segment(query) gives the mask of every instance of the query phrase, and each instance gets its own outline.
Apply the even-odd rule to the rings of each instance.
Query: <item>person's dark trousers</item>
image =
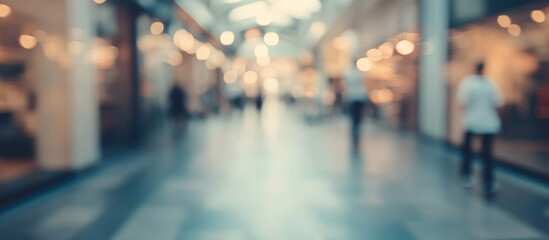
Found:
[[[461,172],[463,176],[470,176],[472,172],[472,165],[471,161],[472,153],[472,140],[476,135],[481,136],[482,140],[481,157],[483,161],[484,165],[483,170],[483,182],[486,190],[494,187],[492,186],[494,179],[493,171],[494,167],[492,152],[494,134],[475,134],[471,132],[466,132],[464,138],[462,149],[462,165]]]
[[[353,147],[355,149],[357,149],[359,145],[360,139],[360,126],[362,122],[365,104],[365,102],[361,101],[353,101],[350,105],[351,130],[351,135]]]

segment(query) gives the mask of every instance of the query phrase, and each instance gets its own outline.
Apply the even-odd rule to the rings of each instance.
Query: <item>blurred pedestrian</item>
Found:
[[[345,73],[343,77],[344,83],[345,84],[344,91],[346,103],[348,108],[351,122],[351,138],[353,150],[356,151],[358,150],[360,143],[360,127],[363,120],[365,107],[367,103],[368,99],[365,84],[365,78],[364,73],[359,71],[353,64]]]
[[[461,172],[465,186],[470,188],[473,184],[471,158],[472,154],[471,145],[474,137],[480,136],[482,140],[481,155],[484,163],[483,172],[483,178],[484,190],[487,196],[496,192],[496,186],[494,180],[494,164],[492,152],[493,148],[494,135],[500,131],[501,123],[498,113],[498,108],[503,105],[503,100],[500,91],[492,81],[483,75],[484,71],[484,63],[479,63],[476,67],[476,74],[467,77],[460,83],[457,95],[458,101],[462,106],[464,113],[463,118],[465,126],[465,131],[462,148],[462,163]]]
[[[183,87],[182,87],[177,83],[175,81],[171,88],[169,95],[169,104],[170,104],[169,108],[170,116],[173,121],[173,124],[175,128],[175,135],[179,135],[183,133],[185,126],[185,118],[187,117],[186,98],[186,93]]]

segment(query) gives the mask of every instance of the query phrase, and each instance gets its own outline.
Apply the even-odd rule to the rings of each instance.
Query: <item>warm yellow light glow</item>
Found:
[[[373,61],[378,61],[382,59],[382,51],[378,49],[375,48],[373,49],[368,50],[366,54],[369,59]]]
[[[226,84],[232,84],[236,82],[238,77],[236,72],[234,71],[226,71],[223,78]]]
[[[164,58],[164,62],[169,64],[174,67],[180,65],[183,61],[183,56],[177,51],[172,51]]]
[[[509,29],[507,29],[510,35],[515,36],[519,36],[521,33],[521,29],[519,25],[515,24],[511,24],[508,28]]]
[[[278,92],[279,88],[279,81],[275,78],[266,78],[263,82],[263,88],[264,88],[266,92],[273,93],[274,93]]]
[[[545,21],[546,19],[545,13],[543,11],[539,10],[535,10],[531,12],[531,17],[534,22],[541,23]]]
[[[394,94],[391,90],[387,89],[377,89],[371,91],[370,98],[371,101],[377,104],[383,104],[392,102],[394,98]]]
[[[19,42],[22,47],[26,49],[30,49],[34,48],[37,44],[37,39],[33,36],[25,34],[24,34],[19,37]]]
[[[209,58],[211,54],[211,51],[209,47],[205,44],[204,44],[198,48],[196,52],[196,58],[199,60],[205,60]]]
[[[268,66],[270,64],[271,60],[269,56],[264,56],[266,57],[259,57],[256,59],[256,63],[260,66]]]
[[[182,39],[185,38],[185,37],[188,32],[184,29],[180,29],[175,32],[173,37],[173,41],[176,46],[178,46]]]
[[[243,78],[244,83],[249,84],[255,84],[257,82],[258,76],[256,72],[252,71],[248,71],[244,73]]]
[[[261,26],[267,26],[271,24],[272,22],[272,17],[270,13],[261,13],[263,14],[258,14],[256,18],[256,23]]]
[[[500,15],[499,17],[498,15],[497,21],[500,26],[506,28],[510,26],[512,22],[511,23],[511,18],[509,16],[505,15]]]
[[[326,31],[326,26],[324,23],[320,22],[315,22],[311,24],[311,31],[312,35],[318,38],[319,38],[324,35],[324,34]]]
[[[102,4],[106,2],[106,0],[94,0],[94,2],[98,4]]]
[[[261,58],[261,57],[265,57],[269,56],[269,51],[266,45],[262,44],[258,44],[255,48],[254,52],[256,56],[256,57]]]
[[[11,8],[8,6],[4,4],[0,4],[0,18],[4,18],[8,17],[11,13]]]
[[[273,32],[269,32],[264,35],[264,41],[267,45],[272,46],[274,46],[278,44],[279,42],[279,35],[277,33]]]
[[[150,29],[151,34],[155,35],[159,35],[163,33],[164,29],[164,24],[161,22],[158,21],[151,24]]]
[[[415,47],[414,43],[408,40],[401,40],[401,41],[397,43],[396,48],[397,52],[403,55],[408,55],[412,53],[414,51]]]
[[[394,52],[394,45],[392,43],[388,42],[387,42],[383,44],[378,48],[380,50],[382,54],[382,58],[386,59],[392,57]]]
[[[333,42],[334,46],[338,49],[341,50],[345,50],[350,48],[350,41],[347,37],[343,36],[338,36],[340,37],[335,38]]]
[[[235,39],[235,36],[233,32],[229,31],[224,31],[220,36],[220,41],[222,44],[227,46],[233,44]]]
[[[371,61],[367,58],[361,58],[357,60],[356,64],[357,68],[361,71],[366,72],[370,70],[372,65]]]
[[[193,49],[195,44],[195,40],[192,34],[188,32],[185,32],[179,37],[177,46],[178,45],[180,49],[190,54]]]

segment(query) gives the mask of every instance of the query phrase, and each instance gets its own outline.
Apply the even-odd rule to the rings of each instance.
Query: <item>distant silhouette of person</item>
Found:
[[[351,136],[352,146],[354,151],[358,150],[360,143],[360,127],[363,119],[365,107],[367,103],[368,99],[365,86],[364,84],[365,80],[364,73],[359,71],[353,64],[344,74],[343,78],[345,86],[345,98],[349,111],[351,123]]]
[[[186,92],[178,83],[174,83],[171,88],[169,95],[169,100],[170,116],[174,123],[176,134],[180,134],[184,131],[185,118],[187,117],[186,98]]]
[[[463,118],[465,126],[465,131],[462,149],[462,164],[461,171],[465,186],[470,187],[473,185],[471,157],[472,153],[471,147],[472,141],[475,136],[480,136],[482,139],[482,145],[481,156],[484,162],[483,177],[484,190],[487,196],[496,192],[496,188],[494,180],[494,164],[492,155],[494,135],[500,131],[501,123],[498,113],[498,108],[503,105],[503,100],[500,91],[492,81],[483,75],[484,69],[484,63],[479,63],[476,67],[476,74],[469,76],[463,80],[458,87],[457,100],[462,105],[464,113]]]
[[[236,109],[241,110],[243,107],[243,90],[241,85],[239,81],[233,83],[229,83],[225,85],[225,91],[226,95],[229,100],[231,107],[232,111]]]
[[[257,95],[255,101],[256,108],[258,112],[262,112],[261,111],[263,104],[264,99],[263,92],[260,90],[259,90]]]

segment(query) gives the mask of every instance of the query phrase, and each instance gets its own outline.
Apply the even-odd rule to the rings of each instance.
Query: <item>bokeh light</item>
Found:
[[[210,49],[206,44],[203,44],[197,49],[196,54],[196,58],[199,60],[205,60],[209,58],[211,54],[211,50]]]
[[[372,65],[371,61],[367,58],[361,58],[357,60],[356,65],[359,70],[365,72],[369,71],[371,69]]]
[[[225,71],[223,78],[224,82],[228,84],[232,84],[236,82],[238,77],[237,73],[234,71],[227,71],[226,73]]]
[[[25,34],[24,34],[19,37],[19,42],[22,47],[26,49],[33,49],[37,44],[37,39],[33,36]]]
[[[506,28],[510,26],[512,22],[510,17],[506,15],[500,15],[499,17],[498,15],[497,21],[500,26]]]
[[[515,36],[515,37],[520,35],[521,33],[521,27],[519,25],[515,24],[511,24],[508,28],[509,29],[507,29],[509,33],[511,36]]]
[[[164,24],[161,22],[158,21],[151,24],[150,29],[151,34],[155,35],[159,35],[163,33],[164,29]]]
[[[415,49],[415,44],[408,40],[402,40],[397,43],[396,48],[397,52],[401,54],[402,55],[408,55],[412,53]]]
[[[382,59],[382,51],[378,49],[375,48],[373,49],[368,50],[366,54],[369,59],[373,61],[378,61]]]
[[[248,71],[244,73],[243,78],[244,83],[249,84],[255,84],[257,82],[258,76],[256,72],[252,71]]]
[[[106,0],[93,0],[94,2],[98,4],[102,4],[106,2]]]
[[[266,45],[262,44],[258,44],[255,48],[254,52],[256,56],[256,57],[261,58],[261,57],[265,57],[269,56],[269,51]]]
[[[0,18],[4,18],[8,17],[11,13],[12,10],[11,9],[8,5],[2,4],[0,4]]]
[[[534,22],[541,23],[545,21],[546,20],[546,16],[544,12],[540,10],[535,10],[531,12],[531,17]]]
[[[273,46],[277,45],[279,42],[279,35],[277,33],[273,32],[269,32],[264,35],[264,43],[265,41],[266,45]]]
[[[220,36],[220,41],[223,45],[227,46],[233,44],[235,39],[235,36],[233,32],[229,31],[224,31]]]

